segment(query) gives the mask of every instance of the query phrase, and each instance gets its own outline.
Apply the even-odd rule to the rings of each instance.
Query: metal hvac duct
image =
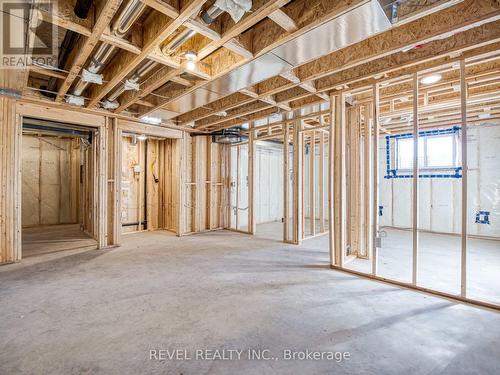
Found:
[[[147,6],[139,0],[131,0],[122,11],[111,27],[111,33],[118,37],[123,37],[129,30],[133,24],[139,17]],[[114,51],[115,51],[116,47],[105,43],[102,43],[98,50],[92,58],[90,63],[85,70],[95,74],[99,73]],[[79,80],[73,91],[73,95],[80,96],[89,83]]]
[[[168,116],[160,115],[164,113],[158,110],[149,114],[167,120],[223,97],[258,83],[274,76],[288,72],[295,67],[322,56],[351,45],[390,28],[391,24],[381,6],[377,0],[372,0],[309,31],[257,58],[196,90],[188,93],[162,107],[163,110],[170,111]]]
[[[187,28],[176,36],[161,49],[163,54],[170,56],[181,46],[195,35],[196,31]],[[158,65],[158,63],[148,60],[139,68],[135,71],[131,77],[127,80],[129,84],[134,85],[138,83],[140,79],[147,74]],[[113,91],[104,102],[104,107],[108,109],[115,109],[119,107],[119,103],[115,100],[126,90],[126,86],[122,85]],[[213,23],[218,16],[225,11],[214,5],[206,11],[202,12],[200,16],[203,22],[207,25]]]
[[[162,48],[162,52],[166,55],[170,55],[175,52],[175,50],[185,43],[195,35],[196,31],[187,28],[182,32],[180,33],[164,46]],[[223,13],[223,10],[214,5],[206,11],[202,12],[201,17],[202,21],[207,25],[213,23],[218,16]]]

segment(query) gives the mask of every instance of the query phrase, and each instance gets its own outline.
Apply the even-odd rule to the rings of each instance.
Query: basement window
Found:
[[[459,127],[452,127],[454,128],[419,132],[418,155],[419,178],[461,178],[461,171],[459,149]],[[414,146],[413,133],[403,134],[390,136],[386,136],[387,170],[386,178],[413,178],[413,150]]]

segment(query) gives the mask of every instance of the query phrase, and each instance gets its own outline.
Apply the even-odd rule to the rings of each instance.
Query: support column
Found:
[[[334,210],[335,206],[334,201],[334,185],[335,187],[334,177],[335,167],[334,169],[335,153],[335,117],[336,109],[335,105],[336,99],[335,95],[330,95],[329,131],[328,156],[329,160],[328,165],[328,221],[329,243],[330,257],[330,265],[336,265],[335,254],[335,244],[334,244],[336,237],[334,221]]]
[[[108,167],[107,163],[108,157],[107,153],[108,149],[107,144],[109,125],[110,119],[106,117],[105,125],[99,128],[97,138],[97,146],[95,163],[97,171],[96,170],[97,182],[96,180],[97,188],[97,214],[96,218],[97,224],[97,232],[98,248],[104,248],[108,246],[108,238],[107,217],[108,219],[107,205],[108,201],[107,197],[108,189],[107,183],[108,179],[107,168]]]
[[[334,221],[335,239],[334,244],[335,264],[341,267],[343,266],[346,247],[346,192],[346,157],[345,153],[346,137],[345,112],[345,103],[344,94],[341,93],[335,96],[335,126],[334,130],[335,134],[334,149]]]
[[[373,200],[372,215],[373,219],[372,226],[373,224],[372,239],[372,274],[377,275],[378,258],[377,245],[377,240],[379,235],[378,230],[379,226],[378,207],[379,200],[378,196],[379,186],[378,174],[379,160],[378,154],[379,132],[379,84],[377,83],[373,85],[373,104],[372,109],[373,131]]]
[[[254,121],[249,124],[248,152],[248,217],[248,230],[251,235],[256,233],[255,209],[254,198],[254,176],[255,154],[255,140],[254,142],[255,135],[254,126]]]
[[[418,213],[418,196],[419,168],[418,163],[419,157],[418,153],[419,149],[418,145],[419,141],[418,101],[418,77],[416,72],[413,75],[413,151],[413,177],[412,181],[413,185],[412,200],[412,284],[417,285],[418,265],[418,220],[419,222]]]
[[[178,171],[179,175],[178,188],[178,199],[177,218],[177,222],[176,235],[180,236],[190,230],[186,229],[187,220],[187,191],[186,186],[187,180],[187,176],[186,174],[188,169],[187,160],[187,155],[188,149],[187,141],[188,134],[185,132],[183,132],[182,138],[176,141],[177,143],[179,158],[179,164]]]
[[[364,148],[363,152],[364,162],[364,208],[364,238],[365,256],[368,260],[372,256],[373,242],[373,228],[372,221],[373,217],[372,212],[372,181],[373,183],[372,174],[372,165],[371,161],[372,153],[372,110],[370,105],[365,106],[364,139]]]
[[[21,260],[21,183],[22,179],[21,172],[21,145],[22,123],[21,117],[16,114],[16,104],[15,100],[4,97],[0,97],[0,263],[9,263],[16,262]]]
[[[303,140],[301,132],[302,124],[301,120],[299,119],[294,122],[293,143],[293,229],[294,231],[293,240],[295,244],[299,244],[303,237],[303,223],[302,219],[303,213],[303,207],[302,203],[303,199],[303,191],[302,187],[303,179],[303,171],[302,167],[303,163]],[[296,117],[300,117],[300,113],[295,113]]]
[[[311,236],[315,236],[316,232],[315,223],[316,210],[315,212],[315,189],[316,185],[315,180],[315,139],[316,133],[313,129],[310,134],[311,134],[311,139],[309,153],[309,202],[310,230]]]
[[[284,116],[283,121],[285,121],[283,125],[283,131],[284,135],[283,142],[283,189],[284,193],[283,210],[283,241],[289,241],[289,203],[288,205],[289,197],[289,146],[289,124],[286,122],[288,116]]]
[[[320,229],[320,233],[325,233],[325,225],[324,202],[324,137],[325,139],[324,129],[321,129],[319,133],[320,134],[319,153],[319,211]],[[323,117],[321,114],[319,118],[320,120],[320,124],[323,128]]]
[[[117,119],[109,119],[108,134],[108,198],[108,216],[111,220],[108,220],[108,235],[107,244],[108,246],[117,245],[120,243],[121,231],[121,224],[120,220],[121,214],[121,163],[122,135],[121,129],[118,128]]]
[[[466,298],[467,294],[467,229],[468,201],[467,197],[468,189],[467,180],[468,182],[467,147],[467,91],[465,65],[463,58],[460,62],[461,112],[461,152],[462,158],[461,162],[462,166],[462,207],[461,230],[461,297]]]

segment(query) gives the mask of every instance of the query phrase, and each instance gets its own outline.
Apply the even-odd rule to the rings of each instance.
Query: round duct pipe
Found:
[[[75,5],[74,10],[75,15],[81,19],[86,19],[87,17],[92,4],[92,0],[78,0]]]

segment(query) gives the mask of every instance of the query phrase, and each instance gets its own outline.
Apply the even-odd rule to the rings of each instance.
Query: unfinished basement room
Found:
[[[0,374],[349,374],[500,375],[500,0],[1,0],[0,9]]]

